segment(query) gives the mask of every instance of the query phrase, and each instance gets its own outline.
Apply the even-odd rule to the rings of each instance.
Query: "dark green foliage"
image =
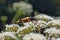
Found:
[[[58,7],[60,7],[60,6],[56,6],[60,4],[60,1],[58,0],[59,1],[55,0],[30,0],[29,2],[33,5],[34,9],[35,10],[40,11],[38,12],[43,13],[54,16],[60,16],[60,12],[58,11],[60,11]]]

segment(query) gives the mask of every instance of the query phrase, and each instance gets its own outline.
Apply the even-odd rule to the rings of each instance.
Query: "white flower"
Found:
[[[23,36],[28,33],[30,33],[33,29],[34,28],[30,25],[28,24],[22,27],[19,27],[18,32],[17,30],[17,34],[20,36]]]
[[[27,27],[20,27],[17,32],[18,33],[23,30],[27,29]]]
[[[23,23],[24,25],[29,27],[30,25],[34,25],[34,23],[30,22],[26,22],[28,23]]]
[[[39,20],[38,23],[41,24],[46,24],[46,22],[44,21]]]
[[[40,14],[34,17],[38,18],[36,19],[47,21],[45,20],[49,21],[54,19],[54,18],[44,14]]]
[[[49,35],[50,36],[55,35],[57,38],[60,34],[60,29],[59,29],[52,27],[53,28],[49,28],[44,31],[44,33],[48,33]]]
[[[2,32],[4,33],[0,33],[0,39],[3,40],[4,40],[6,36],[13,38],[17,38],[16,37],[14,32]]]
[[[60,38],[55,39],[58,40],[60,40]]]
[[[32,33],[25,35],[23,38],[23,40],[46,40],[46,39],[43,35],[34,33]]]
[[[37,22],[35,25],[35,22],[28,22],[26,23],[22,23],[26,26],[23,26],[27,28],[25,29],[32,28],[32,31],[34,27],[36,27]]]
[[[17,32],[21,31],[25,29],[26,29],[33,27],[27,23],[23,23],[26,25],[22,27],[19,27],[18,31]]]
[[[39,22],[38,20],[35,26],[36,27],[40,26],[38,27],[43,28],[47,27],[46,24],[48,24],[44,21],[39,20]]]
[[[60,40],[60,38],[52,38],[52,40]]]
[[[20,1],[21,2],[17,2],[13,3],[13,6],[14,10],[17,10],[18,7],[19,10],[23,10],[24,13],[31,13],[33,11],[32,7],[33,8],[31,4]],[[27,14],[27,15],[28,15],[29,14]]]
[[[53,27],[60,28],[60,20],[51,20],[53,21],[49,21],[47,24],[48,27]]]
[[[17,32],[17,31],[20,26],[16,24],[12,24],[10,25],[5,25],[6,27],[6,31],[10,31]]]
[[[15,27],[19,27],[19,25],[15,24],[7,25],[9,24],[5,25],[6,28]]]

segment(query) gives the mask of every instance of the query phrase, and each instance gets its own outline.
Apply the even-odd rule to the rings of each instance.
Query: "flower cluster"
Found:
[[[19,27],[20,26],[16,24],[13,24],[9,25],[5,25],[6,27],[6,31],[14,32],[18,32],[17,31]]]
[[[35,16],[38,20],[42,20],[47,22],[53,20],[54,18],[44,14],[40,14],[40,15]]]
[[[16,10],[22,10],[24,14],[28,13],[31,13],[33,10],[33,8],[31,4],[27,3],[20,1],[22,2],[17,2],[13,3],[13,9]],[[29,14],[27,14],[27,15],[28,15]]]
[[[24,22],[22,22],[23,23],[23,26],[19,25],[19,24],[9,24],[9,25],[7,24],[7,25],[5,25],[5,31],[4,30],[0,33],[0,40],[60,40],[60,20],[59,19],[58,20],[57,19],[54,19],[55,18],[44,14],[40,14],[33,17],[37,19],[37,21],[34,20],[33,21],[27,22],[24,23]],[[26,15],[27,14],[27,15],[30,15],[33,10],[32,10],[32,5],[29,4],[24,2],[18,2],[18,3],[16,2],[16,3],[13,3],[13,8],[15,11],[18,11],[13,19],[12,22],[15,23],[15,21],[18,19],[19,19],[18,17],[21,17],[21,15]],[[16,18],[16,20],[15,19]],[[17,17],[17,18],[16,17]],[[20,22],[21,23],[21,22]]]
[[[18,40],[60,40],[60,20],[54,19],[54,18],[47,15],[41,14],[38,15],[34,17],[37,18],[37,21],[32,21],[23,23],[23,26],[18,26],[20,25],[16,24],[5,25],[6,27],[6,28],[5,32],[11,32],[15,33],[15,38],[16,36]],[[3,33],[4,33],[4,32],[3,31]],[[8,33],[8,34],[9,34],[10,33]],[[2,35],[1,34],[1,36],[2,36]],[[12,35],[12,37],[13,37],[13,36]],[[9,36],[9,38],[10,38],[10,37]],[[2,39],[3,39],[3,38],[2,37]],[[8,40],[9,40],[9,39],[8,38]]]
[[[51,22],[50,20],[47,24],[50,28],[52,26],[53,27],[60,28],[60,20],[53,20]]]
[[[55,28],[51,27],[53,28],[49,28],[44,31],[44,33],[48,34],[50,38],[51,37],[60,37],[60,29],[58,29],[54,27]]]
[[[0,40],[18,40],[17,37],[16,37],[14,32],[3,32],[1,33],[0,34]]]
[[[25,23],[23,23],[24,26],[20,26],[18,24],[10,24],[10,25],[5,25],[6,26],[6,29],[5,30],[6,32],[10,32],[10,34],[9,34],[10,36],[12,35],[11,32],[14,32],[16,36],[15,37],[17,37],[18,40],[60,40],[60,20],[57,20],[52,17],[51,17],[47,15],[44,15],[44,14],[39,14],[39,15],[35,16],[35,18],[37,18],[37,22],[36,21],[25,22]],[[13,35],[12,37],[10,37],[11,39],[12,40]],[[7,40],[11,40],[7,38]],[[3,34],[4,32],[0,33]],[[41,34],[41,31],[42,31],[42,34]],[[42,29],[44,29],[42,30]],[[4,34],[4,35],[6,35]],[[6,33],[7,34],[7,33]],[[11,35],[10,34],[11,34]],[[43,35],[44,35],[44,36]],[[3,37],[2,37],[3,38]],[[5,38],[5,37],[4,37]]]
[[[53,38],[50,40],[60,40],[60,38]]]
[[[46,40],[46,36],[45,38],[43,35],[35,33],[31,33],[26,35],[23,37],[23,40]]]

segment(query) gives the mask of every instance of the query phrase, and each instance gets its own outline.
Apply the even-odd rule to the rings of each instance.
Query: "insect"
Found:
[[[16,21],[16,24],[21,24],[22,26],[22,23],[33,21],[36,21],[37,23],[37,19],[33,17],[26,17],[24,18],[23,18],[19,20]]]

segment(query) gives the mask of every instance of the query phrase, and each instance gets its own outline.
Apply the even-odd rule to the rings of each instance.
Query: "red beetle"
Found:
[[[23,18],[19,20],[16,21],[16,24],[20,24],[25,22],[36,21],[37,21],[37,19],[33,17],[26,17],[24,18]]]

